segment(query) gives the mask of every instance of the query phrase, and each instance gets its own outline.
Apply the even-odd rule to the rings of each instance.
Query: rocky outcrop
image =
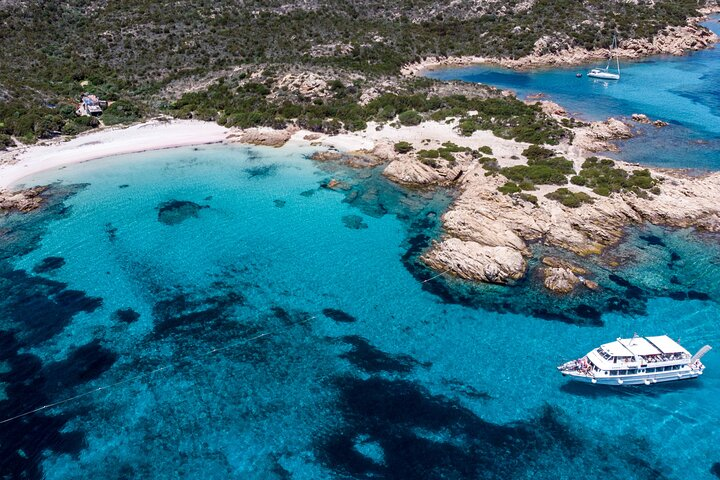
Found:
[[[556,269],[566,269],[570,271],[576,275],[584,275],[588,274],[587,270],[584,268],[574,264],[567,260],[561,258],[553,257],[543,257],[541,262],[548,267]]]
[[[357,151],[344,152],[332,151],[319,151],[314,153],[311,157],[312,160],[323,162],[330,162],[328,161],[344,164],[353,168],[368,168],[376,166],[384,162],[380,157],[370,152],[362,150]]]
[[[638,123],[645,124],[649,124],[652,122],[651,121],[647,115],[635,113],[631,115],[631,119],[636,122]]]
[[[636,114],[631,114],[631,119],[636,122],[642,124],[651,124],[657,127],[664,127],[668,125],[668,122],[663,121],[658,119],[653,121],[645,114]]]
[[[437,184],[443,179],[436,170],[409,157],[405,157],[393,161],[384,169],[383,175],[395,182],[406,185],[415,185],[419,186]]]
[[[634,135],[630,126],[621,121],[614,118],[609,118],[608,120],[592,122],[587,126],[576,129],[573,144],[589,152],[616,151],[619,149],[612,142],[616,140],[631,138]]]
[[[432,249],[421,258],[428,265],[439,270],[451,273],[464,279],[492,283],[505,284],[523,277],[526,269],[526,261],[518,251],[508,247],[483,245],[472,241],[464,241],[457,238],[449,237],[434,245]]]
[[[580,280],[573,271],[567,268],[563,268],[547,267],[542,270],[544,278],[543,282],[545,287],[555,293],[564,294],[572,292],[580,282]]]
[[[498,192],[497,188],[505,182],[503,177],[484,176],[483,168],[479,166],[462,177],[460,194],[451,207],[442,217],[446,237],[422,257],[431,266],[441,271],[448,271],[463,278],[485,281],[497,265],[500,274],[489,281],[494,282],[517,278],[524,271],[518,259],[530,257],[529,242],[538,242],[583,256],[601,253],[604,249],[621,241],[627,225],[647,223],[677,227],[694,227],[713,232],[720,232],[720,205],[715,201],[720,188],[720,173],[699,177],[688,177],[679,172],[651,170],[654,177],[659,181],[660,193],[638,196],[633,193],[615,193],[608,197],[593,196],[595,202],[570,209],[539,194],[537,205]],[[558,258],[546,257],[543,261],[543,277],[548,288],[558,292],[565,292],[581,283],[590,289],[598,289],[597,283],[580,277],[588,274],[583,268]],[[628,164],[616,163],[623,168],[632,169]],[[571,189],[581,188],[569,185]]]
[[[424,70],[453,66],[463,66],[487,63],[514,69],[525,69],[550,66],[580,65],[600,59],[607,59],[611,52],[607,49],[588,50],[580,47],[573,47],[561,49],[561,45],[554,45],[541,39],[536,44],[532,54],[516,59],[472,56],[458,57],[431,57],[419,62],[404,66],[401,71],[405,75],[420,75]],[[632,39],[621,41],[619,47],[613,53],[620,57],[633,59],[660,54],[681,55],[688,51],[705,49],[720,41],[717,35],[704,27],[693,23],[683,26],[668,26],[652,39]],[[690,21],[697,22],[698,18]]]
[[[232,132],[227,136],[226,142],[231,143],[241,143],[261,146],[280,147],[284,145],[288,142],[296,130],[291,128],[280,130],[276,130],[269,128],[251,128],[249,129]]]
[[[276,98],[277,92],[286,91],[290,91],[295,92],[305,97],[314,98],[324,98],[330,94],[327,81],[319,75],[312,72],[302,72],[298,73],[291,73],[284,76],[277,81],[274,92],[268,98]]]
[[[0,214],[6,214],[12,212],[27,212],[32,211],[40,207],[43,201],[42,193],[46,191],[48,187],[40,186],[18,191],[0,191]]]

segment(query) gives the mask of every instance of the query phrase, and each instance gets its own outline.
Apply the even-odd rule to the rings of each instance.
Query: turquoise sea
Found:
[[[406,191],[383,180],[378,170],[352,170],[313,163],[305,150],[215,146],[170,150],[107,159],[42,173],[27,182],[54,183],[44,210],[0,219],[0,412],[3,419],[64,399],[79,398],[0,424],[0,478],[94,479],[175,478],[303,479],[346,478],[427,479],[503,478],[710,479],[719,472],[720,357],[715,350],[706,356],[707,373],[700,380],[642,388],[607,389],[571,384],[556,372],[555,366],[619,336],[668,333],[693,351],[708,343],[719,347],[720,249],[715,237],[649,227],[630,232],[628,242],[609,254],[628,268],[591,267],[602,291],[561,300],[536,288],[533,277],[513,288],[473,286],[432,276],[415,258],[437,233],[439,215],[451,200],[445,192]],[[345,182],[339,192],[326,188],[330,178]]]
[[[720,169],[720,55],[720,48],[716,47],[682,56],[658,56],[636,61],[621,61],[621,81],[605,81],[589,78],[584,74],[598,64],[518,72],[498,67],[480,66],[436,70],[427,73],[428,77],[445,80],[461,80],[488,84],[515,91],[520,98],[539,94],[562,105],[572,115],[585,120],[603,120],[609,117],[629,117],[634,113],[644,113],[652,119],[660,119],[672,124],[665,128],[637,125],[638,137],[620,144],[622,151],[612,156],[634,162],[659,166],[712,170]],[[720,16],[715,16],[703,24],[720,35]],[[583,78],[577,78],[575,73],[583,73]]]

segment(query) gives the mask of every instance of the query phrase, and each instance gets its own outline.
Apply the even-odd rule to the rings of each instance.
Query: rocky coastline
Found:
[[[543,67],[579,65],[610,57],[610,52],[607,48],[591,50],[578,47],[572,47],[557,51],[550,51],[551,39],[542,37],[535,43],[533,53],[517,59],[473,56],[451,57],[428,57],[418,62],[406,65],[401,70],[402,74],[408,76],[422,76],[424,71],[446,68],[485,64],[496,65],[510,69],[521,70]],[[698,23],[705,18],[692,18],[687,25],[666,27],[652,39],[633,39],[621,40],[614,53],[623,59],[637,59],[653,55],[682,55],[688,52],[709,48],[720,41],[720,37]],[[716,13],[719,9],[707,9],[704,14]]]
[[[355,168],[380,167],[387,179],[405,186],[422,188],[451,187],[456,193],[456,199],[442,216],[443,232],[421,256],[423,262],[438,272],[473,281],[501,284],[514,283],[535,271],[547,289],[560,294],[569,293],[583,286],[591,290],[598,289],[591,273],[575,264],[584,257],[599,255],[622,240],[628,226],[646,223],[674,227],[692,227],[712,232],[720,232],[720,205],[716,200],[720,187],[720,172],[692,177],[679,170],[647,168],[657,185],[653,193],[622,191],[600,196],[586,186],[567,184],[568,192],[586,195],[592,201],[569,207],[546,196],[558,186],[538,184],[527,192],[503,192],[502,188],[508,179],[500,173],[503,168],[525,165],[530,144],[497,137],[488,131],[476,131],[470,136],[461,135],[457,119],[442,122],[428,121],[408,128],[370,123],[364,132],[329,135],[291,127],[285,130],[259,129],[244,130],[208,128],[206,142],[238,143],[278,147],[287,143],[318,147],[318,152],[312,156],[314,161],[339,163]],[[588,155],[611,148],[613,141],[632,136],[634,130],[627,122],[612,118],[605,121],[574,124],[570,137],[552,148],[552,154],[571,161],[575,171],[579,172]],[[0,213],[32,211],[42,205],[44,186],[16,191],[0,190]],[[178,129],[177,135],[200,130],[197,123],[171,122],[162,126],[137,127],[139,132],[149,128]],[[559,105],[544,100],[541,104],[543,112],[559,121],[571,120]],[[540,267],[536,267],[537,244],[567,253],[561,258],[542,256]],[[452,155],[429,161],[418,152],[455,146]],[[88,142],[85,136],[78,147],[66,151],[67,163],[77,160],[77,148],[98,147],[102,142]],[[117,131],[101,147],[111,149],[118,139],[127,139],[127,132]],[[643,168],[628,163],[614,162],[615,167],[630,173]],[[631,120],[642,124],[653,123],[647,116],[638,113]],[[489,151],[495,169],[489,172],[486,158],[477,152]],[[342,182],[331,181],[326,188],[343,190]],[[401,141],[411,146],[410,150],[398,152],[396,146]],[[59,146],[47,146],[41,152],[49,152]],[[164,149],[175,145],[171,144],[156,146]],[[87,152],[88,159],[99,158]]]
[[[533,201],[521,194],[505,194],[498,190],[508,180],[501,175],[488,175],[483,164],[468,156],[459,156],[455,165],[430,168],[413,154],[397,155],[384,169],[385,176],[395,182],[411,186],[452,185],[459,192],[456,200],[442,216],[443,234],[422,257],[423,261],[435,270],[468,280],[504,284],[513,283],[527,275],[535,244],[539,244],[566,252],[569,258],[596,256],[623,240],[627,226],[647,224],[683,228],[691,227],[710,232],[720,232],[720,208],[715,199],[720,191],[720,172],[692,177],[680,170],[648,168],[658,186],[657,193],[640,195],[633,192],[618,192],[602,197],[586,187],[567,184],[569,191],[586,193],[593,201],[572,209],[544,196],[555,187],[539,186],[532,193]],[[571,160],[578,172],[586,158],[594,152],[606,149],[608,142],[631,135],[631,127],[615,119],[577,127],[573,141],[556,147],[554,152]],[[582,284],[593,291],[598,288],[588,272],[569,261],[543,260],[542,278],[546,287],[559,294],[569,293]],[[500,167],[517,165],[518,152],[511,150],[496,151],[494,156]],[[615,166],[632,173],[638,166],[616,161]],[[465,145],[478,147],[471,139]]]

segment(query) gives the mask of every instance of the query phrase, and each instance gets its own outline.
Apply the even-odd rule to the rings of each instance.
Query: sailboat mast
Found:
[[[617,71],[618,75],[620,74],[619,57],[617,53],[617,49],[618,47],[617,42],[617,38],[616,34],[613,34],[613,40],[611,50],[611,58],[612,60],[612,55],[614,55],[616,60]]]

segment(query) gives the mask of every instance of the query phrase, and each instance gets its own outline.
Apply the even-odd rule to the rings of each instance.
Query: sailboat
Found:
[[[610,56],[607,64],[604,69],[600,68],[596,68],[591,70],[587,75],[590,77],[602,79],[607,80],[620,80],[620,74],[619,57],[613,53],[617,47],[617,40],[615,36],[613,36],[613,42],[610,51]],[[615,57],[617,68],[617,73],[611,72],[610,69],[613,57]]]

